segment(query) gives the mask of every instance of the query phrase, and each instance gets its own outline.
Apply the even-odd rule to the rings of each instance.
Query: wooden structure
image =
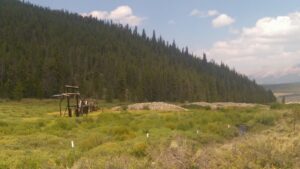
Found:
[[[88,115],[87,114],[92,111],[96,111],[97,109],[97,107],[94,102],[90,103],[86,100],[81,99],[81,96],[79,90],[79,86],[64,85],[64,93],[53,95],[53,97],[57,97],[60,98],[60,104],[59,102],[60,112],[60,116],[66,115],[65,114],[66,110],[68,112],[68,116],[71,117],[72,117],[74,113],[76,117],[78,117],[84,114]],[[62,113],[62,101],[65,99],[67,99],[67,104],[64,113]]]
[[[60,99],[59,108],[60,106],[60,116],[62,116],[62,110],[61,106],[62,101],[66,98],[67,99],[67,103],[66,110],[64,110],[68,112],[68,116],[71,117],[73,116],[72,109],[73,109],[76,111],[74,112],[77,117],[80,115],[79,112],[79,101],[80,97],[79,88],[78,86],[65,85],[65,92],[60,94],[54,95],[54,97],[59,97]],[[71,99],[75,99],[75,105],[71,105]]]

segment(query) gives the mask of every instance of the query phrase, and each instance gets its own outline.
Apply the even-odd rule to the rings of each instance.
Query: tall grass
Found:
[[[181,167],[193,167],[192,163],[192,158],[199,148],[218,143],[224,143],[231,139],[239,136],[239,126],[246,125],[249,133],[256,133],[268,128],[274,126],[281,116],[282,110],[276,109],[268,110],[260,108],[232,108],[217,110],[210,110],[205,108],[191,107],[189,111],[185,112],[159,112],[148,110],[114,112],[104,107],[103,111],[96,112],[87,117],[74,118],[58,117],[58,101],[54,100],[24,100],[19,102],[4,101],[0,103],[0,168],[63,168],[75,166],[85,166],[97,168],[106,168],[123,165],[134,168],[160,168],[166,167],[159,159],[155,159],[155,154],[166,155],[160,158],[169,161],[177,156],[183,158]],[[71,148],[71,141],[74,141],[75,147]],[[111,107],[114,105],[110,104],[103,106]],[[177,163],[170,165],[171,166],[177,166]],[[148,132],[149,138],[145,137]]]

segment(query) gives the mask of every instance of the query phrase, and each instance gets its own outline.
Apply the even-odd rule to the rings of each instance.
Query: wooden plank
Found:
[[[74,93],[62,93],[62,95],[67,96],[79,96],[81,94],[78,92]]]
[[[68,88],[79,89],[79,86],[66,85],[65,84],[65,88]]]
[[[57,95],[52,95],[52,97],[63,97],[63,95],[61,94],[55,94]]]

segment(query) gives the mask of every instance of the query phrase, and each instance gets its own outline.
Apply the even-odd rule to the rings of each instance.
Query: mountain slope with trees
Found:
[[[80,86],[82,94],[87,97],[104,98],[108,101],[114,99],[136,101],[226,101],[267,103],[275,100],[273,94],[246,77],[230,69],[224,64],[219,65],[213,62],[208,62],[204,54],[203,58],[196,57],[189,53],[187,48],[179,49],[175,43],[169,43],[160,37],[156,37],[155,32],[149,38],[146,34],[144,29],[140,35],[137,27],[133,28],[108,21],[100,21],[94,18],[89,18],[65,11],[53,10],[14,0],[0,0],[0,97],[17,99],[25,97],[29,98],[34,97],[39,98],[48,97],[60,91],[64,84],[76,84]]]

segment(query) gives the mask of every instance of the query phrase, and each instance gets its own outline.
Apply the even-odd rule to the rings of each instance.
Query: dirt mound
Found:
[[[137,103],[126,106],[127,107],[121,106],[115,107],[111,110],[120,110],[124,109],[131,110],[149,110],[166,111],[187,111],[187,110],[179,106],[162,102],[149,102],[145,103]]]
[[[257,106],[257,104],[241,103],[225,102],[207,103],[209,102],[196,102],[192,103],[189,103],[184,105],[184,106],[197,105],[195,106],[210,107],[212,109],[224,108],[233,107],[240,107],[244,108],[249,107],[253,107]]]

